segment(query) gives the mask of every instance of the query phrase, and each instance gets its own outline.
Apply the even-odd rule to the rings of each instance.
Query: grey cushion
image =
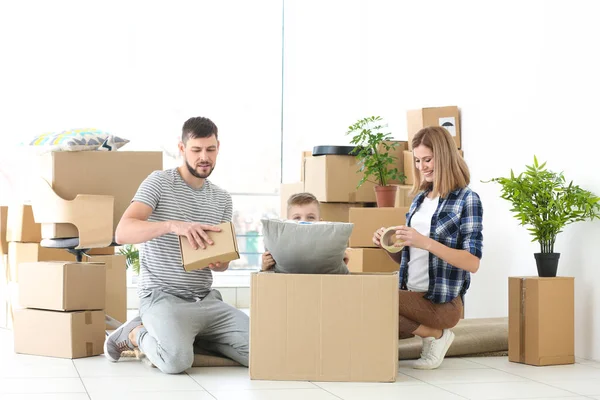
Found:
[[[337,222],[309,222],[285,221],[274,219],[262,219],[265,248],[271,253],[276,263],[273,272],[297,274],[347,274],[348,270],[343,260],[344,252],[347,247],[348,241],[354,224]]]

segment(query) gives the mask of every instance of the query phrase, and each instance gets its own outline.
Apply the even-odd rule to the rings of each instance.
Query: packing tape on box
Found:
[[[386,250],[391,253],[397,253],[401,251],[404,246],[403,246],[403,242],[398,240],[394,240],[395,233],[396,231],[396,227],[391,227],[386,229],[382,235],[380,242],[382,247]],[[402,246],[397,247],[393,245],[397,243],[402,244]]]

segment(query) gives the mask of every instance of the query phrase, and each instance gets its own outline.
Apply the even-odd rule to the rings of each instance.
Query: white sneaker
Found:
[[[440,366],[447,352],[455,337],[454,333],[448,329],[444,329],[443,332],[442,337],[431,341],[428,354],[423,358],[416,361],[412,368],[421,369],[435,369]]]
[[[435,340],[433,337],[424,337],[426,338],[422,338],[422,350],[419,359],[415,361],[414,366],[415,368],[419,368],[418,365],[427,365],[428,363],[427,358],[429,354],[431,347],[432,342]]]

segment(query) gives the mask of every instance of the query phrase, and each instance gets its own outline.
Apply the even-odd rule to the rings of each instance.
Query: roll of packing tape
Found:
[[[403,242],[395,239],[396,227],[391,227],[386,229],[382,235],[381,240],[381,246],[386,250],[391,253],[397,253],[401,251],[403,247]],[[397,243],[402,245],[398,247],[393,245]]]

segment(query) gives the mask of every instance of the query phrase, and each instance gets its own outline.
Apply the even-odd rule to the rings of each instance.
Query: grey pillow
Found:
[[[276,263],[273,272],[296,274],[348,274],[348,270],[343,260],[344,255],[353,227],[353,223],[329,222],[301,222],[289,220],[285,221],[274,219],[262,219],[264,240],[265,247],[271,254]]]

